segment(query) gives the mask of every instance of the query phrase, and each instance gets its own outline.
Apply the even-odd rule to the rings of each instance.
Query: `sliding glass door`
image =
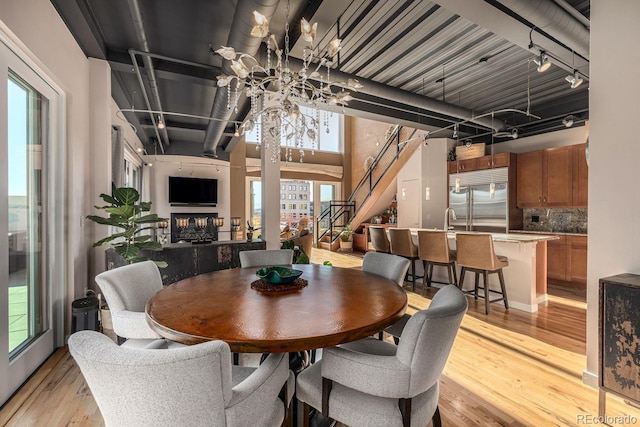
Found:
[[[63,231],[54,232],[59,220],[61,206],[52,210],[53,195],[65,194],[51,190],[58,180],[54,175],[49,160],[59,158],[59,154],[47,157],[59,142],[57,135],[60,95],[0,39],[0,154],[0,236],[4,236],[6,244],[0,245],[0,378],[0,406],[54,350],[54,326],[61,330],[60,306],[54,314],[52,285],[55,279],[64,278],[64,265],[53,266],[60,256],[50,256],[54,247],[65,248],[62,241],[55,242],[52,238],[63,239]]]

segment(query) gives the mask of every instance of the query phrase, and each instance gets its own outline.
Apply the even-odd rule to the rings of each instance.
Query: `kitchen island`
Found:
[[[537,234],[505,233],[489,233],[492,235],[496,254],[508,257],[509,261],[509,266],[503,269],[509,305],[511,308],[533,313],[538,311],[538,304],[546,302],[547,296],[547,241],[557,239],[557,237]],[[436,268],[434,272],[434,280],[446,282],[446,269]],[[474,274],[467,274],[464,285],[465,290],[473,289],[474,283]],[[489,275],[490,288],[500,290],[497,275]],[[451,249],[455,249],[455,239],[457,232],[449,232],[448,236]],[[411,229],[414,241],[417,245],[417,229]],[[460,268],[458,266],[458,278]]]

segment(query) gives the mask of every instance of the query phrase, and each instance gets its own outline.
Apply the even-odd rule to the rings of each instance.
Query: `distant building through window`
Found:
[[[281,180],[281,200],[310,200],[310,190],[311,186],[309,181],[287,180]],[[281,222],[284,224],[295,225],[301,217],[311,216],[311,214],[308,203],[289,203],[282,205],[281,216]]]

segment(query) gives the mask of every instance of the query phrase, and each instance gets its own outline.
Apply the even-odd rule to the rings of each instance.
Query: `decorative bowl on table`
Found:
[[[299,270],[283,267],[273,266],[275,267],[266,267],[262,268],[256,272],[259,277],[268,283],[275,284],[284,284],[292,282],[298,278],[303,272]]]

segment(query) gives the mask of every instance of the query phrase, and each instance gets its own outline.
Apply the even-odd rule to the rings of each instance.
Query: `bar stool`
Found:
[[[378,227],[370,226],[369,231],[371,238],[372,246],[376,252],[389,253],[391,252],[390,247],[390,243],[388,238],[384,227]]]
[[[418,249],[413,242],[410,230],[407,228],[403,229],[397,228],[389,228],[389,236],[391,251],[392,254],[404,257],[411,261],[411,267],[410,272],[407,273],[407,277],[411,275],[412,285],[412,289],[415,293],[415,284],[416,278],[423,278],[423,276],[416,276],[415,271],[415,262],[418,258]]]
[[[489,315],[491,302],[503,301],[505,308],[509,308],[502,268],[508,266],[508,258],[503,256],[496,255],[494,250],[492,236],[489,234],[476,234],[456,233],[457,257],[457,262],[461,269],[459,287],[462,291],[466,270],[475,272],[475,283],[474,290],[464,292],[474,294],[474,300],[478,298],[478,290],[483,288],[485,303],[485,314]],[[501,291],[490,290],[488,282],[488,274],[497,272],[501,288]],[[490,300],[490,292],[499,293],[501,298]],[[479,274],[482,274],[484,287],[479,287]]]
[[[418,233],[418,256],[423,262],[424,271],[423,280],[423,295],[424,297],[425,283],[427,287],[431,287],[431,283],[452,284],[458,287],[455,264],[456,258],[456,252],[449,248],[447,231],[421,230]],[[443,282],[433,281],[433,266],[446,266],[449,282]]]

